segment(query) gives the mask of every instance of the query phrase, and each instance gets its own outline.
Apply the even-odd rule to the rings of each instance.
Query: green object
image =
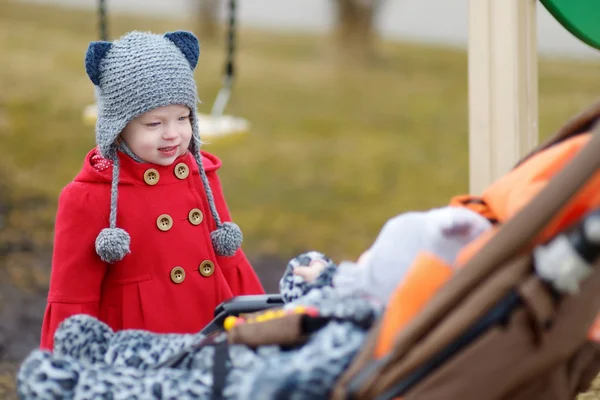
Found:
[[[546,9],[550,12],[559,23],[580,40],[593,47],[600,50],[600,0],[540,0]]]

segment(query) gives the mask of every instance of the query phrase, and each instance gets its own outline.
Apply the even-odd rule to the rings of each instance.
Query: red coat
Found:
[[[235,295],[264,294],[263,287],[241,249],[232,257],[215,256],[209,234],[216,228],[194,158],[190,153],[182,156],[169,167],[136,162],[124,154],[119,155],[121,163],[118,196],[117,226],[127,231],[131,237],[131,252],[121,261],[114,264],[103,263],[95,251],[95,239],[99,232],[109,224],[112,166],[105,161],[97,164],[98,152],[93,150],[87,155],[83,168],[75,179],[63,189],[59,199],[55,230],[53,259],[48,301],[42,328],[41,347],[51,349],[53,345],[53,336],[58,324],[71,315],[85,313],[98,318],[116,330],[129,329],[142,329],[154,332],[190,333],[197,332],[212,320],[214,308],[223,301]],[[203,163],[222,222],[231,220],[216,171],[222,164],[214,155],[202,152]],[[159,173],[158,182],[153,185],[146,183],[143,175],[151,167]],[[172,223],[169,230],[159,230],[159,216],[171,216]],[[175,166],[180,163],[187,164],[189,175],[184,178],[175,174]],[[197,212],[191,217],[193,209],[199,210],[202,216]]]

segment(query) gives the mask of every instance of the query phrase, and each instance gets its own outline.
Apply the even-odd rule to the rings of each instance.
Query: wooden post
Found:
[[[469,88],[469,190],[472,195],[480,194],[482,190],[495,180],[509,171],[517,161],[538,143],[538,86],[537,65],[536,0],[469,0],[469,44],[468,48]]]

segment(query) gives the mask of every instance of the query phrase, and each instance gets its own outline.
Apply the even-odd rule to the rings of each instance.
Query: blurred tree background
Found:
[[[371,63],[376,57],[375,47],[377,38],[376,19],[385,0],[330,0],[333,4],[333,29],[332,36],[335,46],[334,51],[341,61],[350,61],[364,63]],[[197,32],[203,39],[203,43],[216,43],[220,37],[219,27],[224,17],[229,17],[223,10],[230,3],[226,0],[189,0],[197,10]]]
[[[465,50],[382,40],[377,36],[376,18],[386,3],[374,0],[332,0],[335,8],[333,28],[329,35],[277,33],[241,27],[236,52],[238,78],[228,112],[250,119],[253,129],[247,134],[210,142],[204,148],[224,160],[220,175],[233,218],[244,230],[244,247],[269,292],[274,290],[288,259],[308,249],[323,251],[338,261],[357,257],[372,241],[385,221],[398,213],[444,205],[451,196],[468,191],[467,60]],[[97,14],[90,11],[6,1],[0,2],[0,240],[0,398],[10,398],[15,366],[37,344],[50,271],[53,227],[58,192],[76,175],[88,150],[94,146],[94,130],[82,120],[83,109],[94,102],[93,86],[84,71],[83,58],[89,41],[98,39]],[[196,14],[185,20],[121,14],[109,15],[111,40],[132,29],[159,32],[180,29],[195,30],[203,44],[196,76],[202,101],[199,112],[210,113],[211,102],[221,86],[224,57],[224,4],[216,0],[201,0]],[[540,63],[540,133],[547,137],[571,116],[595,100],[600,92],[597,62],[541,58]]]
[[[220,0],[190,0],[198,4],[198,26],[196,31],[198,36],[199,37],[203,38],[203,44],[216,41],[219,33],[220,17]]]

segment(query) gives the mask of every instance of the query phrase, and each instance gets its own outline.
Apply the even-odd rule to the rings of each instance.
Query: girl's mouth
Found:
[[[171,156],[175,154],[179,146],[169,146],[171,147],[167,147],[159,148],[158,150],[166,156]]]

